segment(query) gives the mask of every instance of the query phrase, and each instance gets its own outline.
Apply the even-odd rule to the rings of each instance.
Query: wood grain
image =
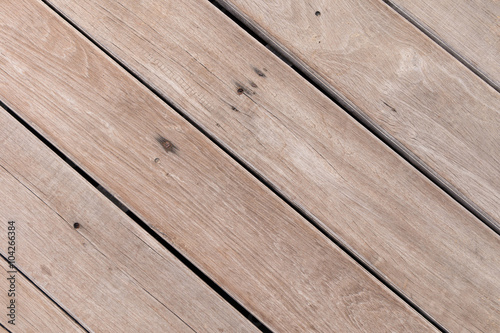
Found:
[[[8,219],[16,221],[19,254],[16,262],[32,279],[86,325],[91,330],[97,332],[222,332],[258,332],[255,326],[235,310],[189,270],[168,251],[80,176],[16,121],[3,111],[0,115],[0,157],[0,186],[2,193],[0,201],[0,220],[6,235]],[[80,223],[76,229],[74,223]]]
[[[498,237],[365,130],[325,97],[208,3],[191,1],[176,2],[90,1],[62,1],[54,1],[63,12],[146,81],[195,120],[290,200],[433,317],[450,329],[493,330],[500,328],[499,256],[500,250]],[[244,91],[238,95],[238,87]]]
[[[0,302],[2,309],[2,314],[0,318],[0,323],[14,333],[43,332],[65,333],[74,332],[86,332],[75,321],[66,314],[46,296],[41,292],[30,282],[19,273],[15,274],[15,291],[16,316],[13,324],[7,322],[12,319],[6,316],[7,312],[6,308],[10,303],[11,299],[6,292],[10,289],[10,283],[7,279],[11,277],[9,265],[3,258],[0,258]],[[2,235],[8,235],[3,223],[2,223]],[[6,248],[2,244],[1,251],[3,256],[6,252]],[[0,332],[6,332],[8,331],[0,326]],[[8,243],[4,240],[4,244]]]
[[[500,140],[500,94],[382,1],[348,0],[304,0],[300,1],[282,0],[264,1],[219,0],[232,12],[257,30],[261,35],[286,54],[314,80],[360,118],[368,126],[377,131],[430,176],[435,178],[455,196],[480,214],[482,218],[500,232],[500,150],[497,145]],[[322,14],[316,17],[316,10]]]
[[[389,0],[388,2],[409,19],[420,27],[428,34],[447,47],[459,58],[475,70],[494,86],[500,93],[500,2],[488,0],[461,0],[457,1],[443,0],[437,1],[423,0],[419,1],[401,0]]]
[[[162,235],[248,309],[276,331],[299,332],[307,331],[336,332],[380,332],[409,330],[417,332],[437,331],[429,323],[365,271],[350,258],[170,108],[41,3],[37,1],[22,0],[15,3],[2,3],[1,14],[2,35],[0,97],[75,161]],[[167,139],[176,149],[164,149]],[[68,208],[79,203],[67,199]],[[77,220],[77,215],[67,221]]]

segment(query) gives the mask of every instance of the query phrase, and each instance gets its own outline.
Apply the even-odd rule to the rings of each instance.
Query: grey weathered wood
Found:
[[[379,332],[408,330],[418,332],[436,331],[429,323],[364,270],[319,232],[141,84],[134,79],[61,19],[38,1],[23,0],[12,3],[2,3],[0,13],[2,27],[0,60],[2,64],[0,98],[34,126],[115,195],[233,296],[276,331]],[[67,221],[79,220],[78,210],[71,210],[78,202],[69,197],[65,200],[68,211]],[[82,220],[82,227],[71,236],[77,238],[95,228],[89,220]],[[108,230],[110,237],[120,240],[116,233],[124,228]],[[117,269],[112,276],[125,278]],[[72,228],[70,223],[59,228]],[[147,277],[151,272],[139,272]],[[151,279],[160,277],[156,272]],[[99,280],[106,285],[111,282]]]
[[[16,220],[18,254],[16,262],[27,275],[93,331],[98,332],[202,332],[236,331],[241,332],[257,332],[255,326],[247,320],[190,271],[182,263],[80,176],[2,109],[0,120],[0,219],[5,236],[8,220]],[[79,223],[79,229],[74,229],[74,223]],[[49,329],[42,332],[53,332]]]
[[[419,27],[468,66],[491,84],[500,92],[500,2],[488,0],[441,0],[437,1],[425,0],[416,1],[406,0],[388,0],[387,2],[408,19]]]
[[[30,282],[19,273],[15,273],[15,286],[16,316],[14,321],[14,325],[8,322],[12,318],[8,318],[6,309],[11,299],[6,292],[10,289],[10,282],[6,279],[11,277],[9,265],[3,258],[0,258],[0,302],[2,310],[0,318],[0,323],[14,333],[41,332],[67,333],[72,332],[86,332],[75,321],[66,314],[46,296],[41,292]],[[3,256],[6,252],[6,242],[5,238],[7,234],[6,224],[2,221],[0,229],[5,236],[2,240],[1,251]],[[7,332],[7,331],[0,326],[0,332]]]
[[[72,20],[150,84],[162,93],[261,175],[290,200],[298,206],[423,309],[450,329],[475,328],[494,330],[500,326],[499,240],[497,236],[366,131],[330,101],[207,2],[187,1],[180,2],[86,1],[54,0],[54,4]],[[241,95],[236,91],[240,86],[245,89]]]
[[[399,151],[445,187],[459,200],[482,216],[484,220],[500,232],[500,150],[497,144],[500,140],[500,94],[382,1],[351,0],[297,1],[285,0],[263,1],[219,0],[232,12],[246,22],[285,54],[328,92],[359,117],[365,124],[381,134]],[[322,14],[316,17],[316,10]]]

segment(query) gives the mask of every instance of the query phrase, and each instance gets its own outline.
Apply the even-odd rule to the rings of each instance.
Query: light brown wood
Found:
[[[18,250],[17,263],[33,280],[94,332],[218,332],[222,331],[241,332],[258,332],[255,326],[247,320],[190,271],[168,251],[53,153],[15,120],[3,111],[0,115],[0,190],[0,220],[6,235],[8,219],[16,221]],[[79,229],[74,229],[74,223],[79,223]]]
[[[394,144],[396,148],[445,186],[459,199],[482,215],[483,219],[500,231],[500,148],[500,94],[382,1],[350,0],[303,0],[299,1],[285,0],[262,1],[258,0],[220,0],[227,8],[256,29],[277,48],[287,55],[313,79],[372,128]]]
[[[58,0],[53,3],[89,34],[206,129],[292,201],[415,302],[426,312],[451,329],[498,329],[500,324],[499,237],[398,157],[331,102],[208,3],[192,1],[175,2],[93,1],[78,1]],[[240,96],[237,91],[240,85],[245,89]]]
[[[416,24],[445,47],[450,49],[456,56],[474,69],[500,91],[500,2],[489,0],[441,0],[437,1],[425,0],[416,1],[406,0],[389,0],[389,3],[410,20]]]
[[[46,296],[18,272],[14,274],[10,273],[12,270],[4,259],[0,257],[0,301],[2,312],[0,318],[0,323],[14,333],[18,332],[23,333],[39,332],[43,333],[48,332],[60,333],[79,332],[86,332],[75,321],[66,314]],[[15,318],[12,324],[7,321],[14,319],[7,317],[7,308],[12,298],[7,295],[10,288],[10,281],[6,279],[13,277],[11,275],[15,275]],[[1,230],[3,235],[7,235],[7,230],[2,222]],[[3,256],[6,252],[6,247],[2,243],[1,250]],[[0,332],[6,332],[8,331],[0,326]],[[5,236],[2,240],[6,243]]]
[[[365,271],[350,258],[176,113],[38,1],[21,0],[14,3],[3,3],[0,11],[2,35],[0,97],[87,171],[189,258],[246,307],[276,331],[297,332],[310,331],[333,332],[379,332],[409,330],[417,332],[437,331],[429,323]],[[82,221],[82,231],[90,221]],[[66,199],[69,206],[79,204]],[[67,220],[77,220],[77,214]]]

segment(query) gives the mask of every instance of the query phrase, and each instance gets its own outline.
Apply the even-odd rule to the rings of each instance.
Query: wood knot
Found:
[[[161,136],[159,136],[158,135],[157,140],[161,145],[166,152],[174,152],[174,148],[175,150],[176,148],[171,141],[168,140]]]
[[[262,77],[266,77],[266,76],[263,71],[262,71],[259,69],[254,67],[253,69],[258,76]]]

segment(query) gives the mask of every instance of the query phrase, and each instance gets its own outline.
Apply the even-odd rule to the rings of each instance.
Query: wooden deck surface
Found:
[[[500,3],[491,1],[315,0],[134,1],[130,0],[0,0],[0,208],[2,275],[0,329],[15,332],[500,332]]]

